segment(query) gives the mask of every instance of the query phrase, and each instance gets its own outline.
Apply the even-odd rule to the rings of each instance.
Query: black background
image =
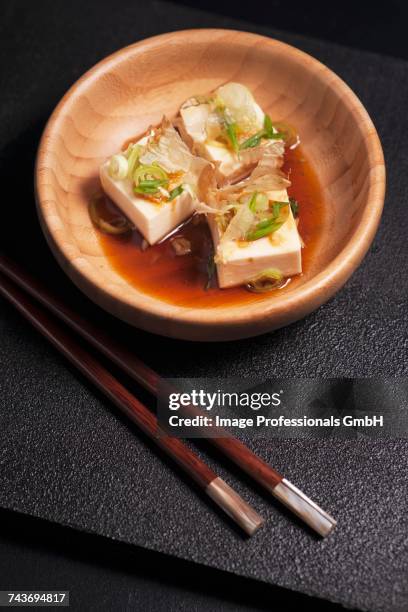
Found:
[[[1,92],[0,113],[0,169],[3,208],[1,234],[5,250],[55,283],[63,294],[67,286],[56,265],[49,262],[49,252],[39,232],[33,207],[32,174],[35,151],[43,127],[52,109],[66,90],[81,74],[104,56],[127,44],[157,33],[191,27],[234,27],[264,33],[273,28],[407,59],[408,55],[406,28],[408,9],[404,2],[373,3],[285,2],[280,1],[240,3],[227,2],[183,3],[157,2],[69,2],[41,0],[37,2],[3,1],[0,7]],[[75,594],[75,609],[186,609],[271,609],[275,600],[304,604],[305,597],[216,571],[201,568],[154,553],[115,544],[100,538],[78,533],[6,511],[0,511],[0,577],[2,588],[70,588]],[[386,240],[397,241],[406,234],[406,214],[398,225],[400,236],[390,218],[386,219],[364,265],[339,296],[302,324],[297,324],[270,337],[265,336],[251,343],[223,344],[218,347],[216,360],[222,368],[232,350],[245,352],[247,359],[237,366],[245,369],[251,358],[257,367],[291,368],[291,373],[336,375],[407,374],[405,334],[405,274],[385,265],[391,261],[384,252]],[[393,93],[395,101],[401,88],[401,108],[394,121],[380,122],[381,111],[389,115],[390,109],[376,106],[376,81],[385,78],[391,67],[397,75],[400,63],[384,60],[381,70],[372,73],[372,96],[366,91],[358,91],[358,71],[361,67],[355,65],[353,87],[362,98],[378,127],[390,161],[394,162],[399,151],[391,144],[405,135],[402,114],[405,82],[396,82]],[[378,286],[386,286],[388,296],[380,299],[371,286],[367,296],[375,305],[361,313],[353,312],[353,295],[365,287],[364,270],[378,273]],[[288,344],[295,334],[299,351],[295,360],[280,355],[262,366],[259,356],[272,344],[269,355]],[[152,339],[146,334],[138,334],[137,340],[154,353],[170,354],[172,341]],[[197,358],[195,375],[205,371],[206,359],[213,356],[211,347],[205,347]],[[4,325],[20,326],[19,318],[4,305]],[[405,194],[390,171],[394,197]],[[315,600],[314,609],[331,610],[339,607]],[[182,362],[182,343],[171,367],[177,370]],[[338,50],[335,69],[342,74],[342,52]],[[331,52],[322,46],[321,58],[330,64]],[[404,265],[406,251],[396,249]],[[161,371],[173,373],[163,360]],[[84,310],[92,308],[78,296]],[[336,322],[331,330],[326,323],[334,318]],[[309,338],[314,327],[316,333],[312,345]],[[7,190],[10,184],[16,185],[17,189]],[[22,340],[27,332],[23,325]]]

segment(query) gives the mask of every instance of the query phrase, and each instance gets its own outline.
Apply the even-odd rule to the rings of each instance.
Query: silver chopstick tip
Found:
[[[221,478],[217,477],[206,487],[206,492],[213,500],[221,508],[244,530],[247,535],[251,536],[264,524],[264,519],[235,491]]]
[[[328,536],[333,530],[337,523],[335,519],[323,510],[314,502],[290,482],[284,478],[279,484],[274,487],[272,494],[322,537]]]

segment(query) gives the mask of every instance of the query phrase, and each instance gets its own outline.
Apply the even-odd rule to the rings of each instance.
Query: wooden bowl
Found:
[[[209,341],[243,338],[267,332],[302,318],[328,300],[347,280],[362,260],[374,237],[382,211],[385,187],[385,170],[382,150],[377,133],[364,107],[344,82],[325,66],[305,53],[278,41],[250,33],[226,30],[203,29],[176,32],[154,37],[122,49],[100,62],[71,87],[51,116],[40,142],[36,167],[36,193],[39,215],[47,239],[60,264],[75,284],[100,306],[133,325],[155,333],[183,339]],[[207,93],[226,81],[238,81],[249,87],[262,107],[273,116],[296,126],[301,134],[303,147],[317,174],[324,193],[326,209],[320,240],[313,264],[292,288],[273,294],[270,299],[251,304],[209,308],[186,308],[167,303],[138,291],[115,272],[104,255],[87,212],[88,198],[98,187],[98,167],[105,158],[118,150],[129,136],[143,132],[148,126],[159,122],[163,114],[173,116],[183,101],[193,94]]]

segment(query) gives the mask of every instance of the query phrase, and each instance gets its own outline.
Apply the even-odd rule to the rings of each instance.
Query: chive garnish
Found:
[[[248,241],[253,241],[266,236],[278,230],[284,223],[286,219],[283,221],[278,221],[281,209],[290,204],[288,202],[284,202],[274,201],[272,204],[272,216],[266,218],[262,220],[257,224],[253,230],[248,233],[245,238]]]
[[[227,114],[225,106],[218,104],[215,110],[219,114],[225,133],[232,148],[234,152],[239,152],[239,144],[237,134],[237,125],[233,122],[228,114]]]
[[[138,183],[138,187],[156,187],[164,185],[168,183],[168,181],[164,179],[145,179],[147,180],[142,180]]]
[[[286,202],[274,201],[273,203],[272,201],[273,218],[275,219],[279,216],[280,212],[280,211],[283,207],[288,206],[288,202]]]
[[[234,151],[237,152],[239,149],[239,145],[237,137],[236,126],[234,123],[227,123],[226,126],[226,132],[231,145]]]
[[[251,148],[255,147],[259,145],[262,138],[264,132],[262,131],[255,134],[251,137],[246,140],[241,144],[239,148],[242,150],[244,149]]]
[[[285,134],[282,132],[276,132],[278,133],[274,133],[269,136],[267,136],[268,139],[279,140],[285,140]]]
[[[183,186],[181,183],[180,185],[171,190],[169,194],[168,202],[172,201],[173,200],[180,195],[183,191]]]
[[[275,217],[271,217],[273,218],[268,218],[261,221],[257,224],[255,228],[257,230],[261,230],[270,227],[275,221]]]
[[[275,269],[266,269],[247,283],[246,288],[250,291],[257,293],[265,293],[274,289],[279,288],[282,284],[284,280],[283,274],[279,270]]]
[[[295,198],[291,197],[289,199],[290,206],[294,217],[297,217],[299,213],[299,204]]]
[[[147,180],[142,180],[134,187],[134,191],[138,193],[147,194],[153,194],[157,193],[159,186],[165,186],[168,184],[168,180],[164,179],[145,179]]]
[[[256,212],[256,202],[258,193],[255,191],[252,196],[250,200],[248,205],[250,210],[253,212]]]
[[[265,114],[264,119],[264,128],[265,136],[268,138],[272,138],[274,134],[272,121],[269,115]]]
[[[141,165],[135,170],[133,178],[135,183],[134,190],[136,193],[147,194],[156,194],[160,186],[167,187],[169,182],[168,176],[165,170],[154,162],[150,165]]]
[[[277,222],[272,219],[265,221],[261,222],[255,227],[254,231],[248,233],[246,237],[246,241],[254,241],[264,237],[278,230],[283,224],[283,222]]]
[[[269,139],[275,139],[275,140],[284,138],[284,134],[280,132],[275,133],[273,130],[273,124],[268,114],[264,116],[264,124],[263,129],[252,136],[246,140],[238,147],[242,150],[255,147],[259,145],[262,138]]]
[[[134,187],[134,192],[137,193],[149,195],[152,195],[157,194],[158,190],[156,187]]]

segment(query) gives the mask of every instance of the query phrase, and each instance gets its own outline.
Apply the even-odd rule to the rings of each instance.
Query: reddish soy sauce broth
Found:
[[[166,302],[182,306],[211,307],[250,303],[273,299],[277,292],[284,292],[297,281],[295,277],[287,282],[284,287],[267,293],[259,294],[251,293],[243,286],[225,289],[219,289],[215,273],[210,287],[206,288],[208,280],[208,260],[213,250],[211,237],[204,216],[200,215],[190,219],[168,238],[161,243],[142,250],[142,237],[137,230],[120,235],[109,235],[98,231],[98,236],[101,246],[113,269],[137,289]],[[300,146],[293,150],[286,150],[283,171],[289,175],[291,185],[287,192],[299,202],[299,231],[304,243],[302,251],[302,262],[303,272],[308,270],[319,236],[324,208],[320,185],[310,164],[304,155]],[[192,249],[190,254],[177,257],[170,241],[176,236],[185,238],[190,241]],[[108,220],[117,214],[117,209],[106,197],[98,207],[100,214]]]

